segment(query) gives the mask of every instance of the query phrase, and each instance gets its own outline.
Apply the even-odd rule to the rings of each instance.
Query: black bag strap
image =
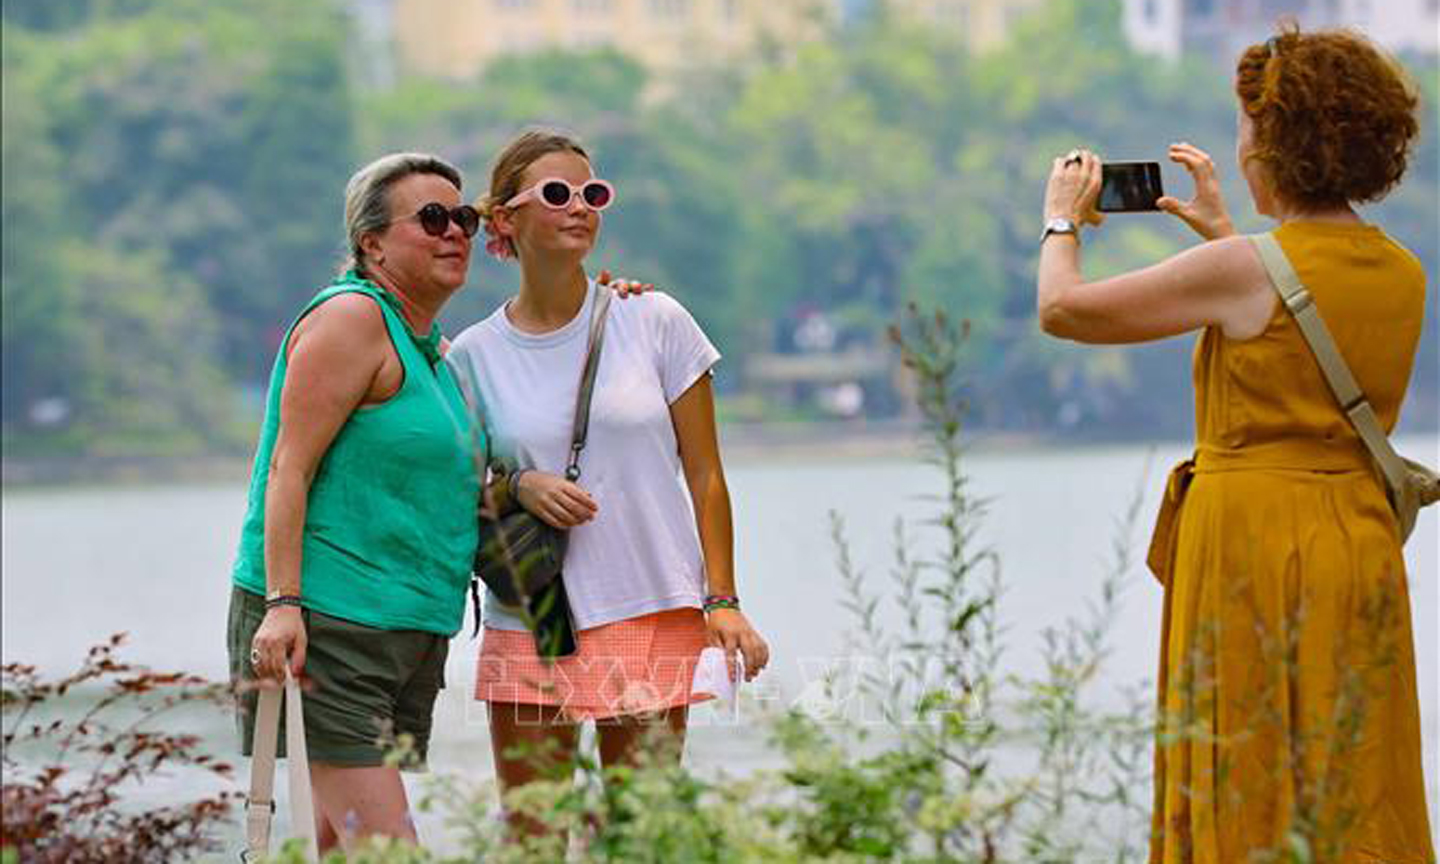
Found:
[[[607,314],[612,295],[611,288],[597,285],[592,307],[586,358],[579,385],[573,423],[570,456],[565,475],[573,483],[580,477],[579,458],[587,440],[590,409],[602,346]]]

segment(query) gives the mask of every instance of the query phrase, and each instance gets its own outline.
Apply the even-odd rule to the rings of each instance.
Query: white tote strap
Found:
[[[271,824],[274,811],[273,791],[281,698],[283,692],[286,712],[287,765],[293,833],[305,841],[308,861],[319,861],[300,687],[287,668],[284,689],[270,688],[260,689],[252,750],[251,781],[246,818],[247,861],[268,855]]]
[[[301,693],[299,686],[287,668],[286,677],[286,700],[287,757],[293,833],[305,841],[307,861],[319,861],[307,746],[306,742]]]
[[[1376,463],[1392,496],[1397,498],[1405,493],[1406,468],[1382,428],[1372,407],[1359,387],[1336,345],[1308,290],[1303,284],[1273,234],[1266,233],[1250,236],[1277,292],[1299,327],[1338,403],[1348,417]]]
[[[270,829],[274,809],[273,782],[277,746],[280,691],[266,688],[259,691],[257,712],[253,735],[250,787],[246,808],[246,840],[249,857],[260,857],[268,854]]]

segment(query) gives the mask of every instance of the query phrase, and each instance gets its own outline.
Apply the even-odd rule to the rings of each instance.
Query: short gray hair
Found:
[[[354,269],[365,275],[364,254],[360,244],[361,238],[367,233],[383,231],[392,220],[388,191],[398,181],[413,174],[434,174],[449,180],[459,191],[464,186],[458,169],[440,157],[428,154],[407,152],[389,154],[376,159],[356,172],[347,183],[345,197],[345,220],[348,254],[343,270]]]

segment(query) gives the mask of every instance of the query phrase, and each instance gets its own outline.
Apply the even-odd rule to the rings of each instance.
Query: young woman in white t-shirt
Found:
[[[598,290],[583,268],[615,190],[593,176],[589,156],[575,140],[555,132],[531,131],[514,140],[497,158],[488,194],[480,203],[494,256],[518,259],[522,278],[518,295],[455,339],[447,358],[471,387],[499,454],[524,470],[515,482],[519,504],[550,524],[571,530],[563,575],[578,635],[578,654],[544,665],[525,626],[487,597],[476,696],[488,705],[495,764],[503,790],[527,783],[549,768],[566,777],[577,737],[576,720],[595,719],[604,764],[632,762],[647,732],[668,732],[667,758],[680,758],[696,657],[709,644],[741,656],[747,680],[766,667],[769,648],[740,610],[733,573],[731,508],[717,443],[710,372],[719,355],[684,307],[662,292],[610,304],[578,484],[564,479],[577,391],[586,349],[591,307]],[[560,754],[545,766],[532,757],[543,752]]]

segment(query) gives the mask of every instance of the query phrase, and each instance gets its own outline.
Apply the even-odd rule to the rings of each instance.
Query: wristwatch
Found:
[[[1040,238],[1041,245],[1053,234],[1067,234],[1074,235],[1078,243],[1079,237],[1079,228],[1072,220],[1062,217],[1055,217],[1046,222]]]

